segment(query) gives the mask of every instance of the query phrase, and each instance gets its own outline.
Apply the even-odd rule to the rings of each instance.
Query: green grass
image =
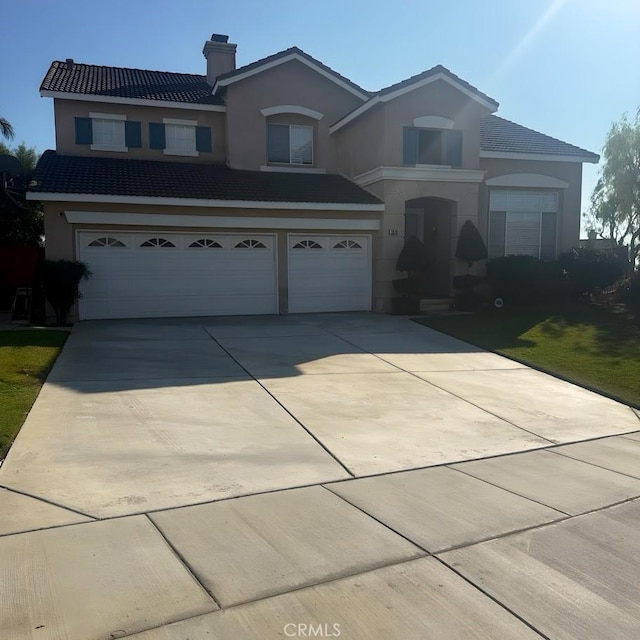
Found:
[[[551,307],[509,308],[482,311],[474,314],[423,319],[417,320],[433,328],[466,341],[560,376],[584,386],[603,392],[640,409],[640,323],[632,315],[614,311],[584,302]]]
[[[28,330],[11,330],[9,331],[0,331],[0,460],[4,457],[21,426],[37,395],[48,372],[55,360],[68,335],[66,331]]]

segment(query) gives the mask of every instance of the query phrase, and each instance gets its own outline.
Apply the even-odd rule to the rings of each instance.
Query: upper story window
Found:
[[[199,156],[200,152],[211,152],[212,148],[211,141],[211,127],[198,126],[198,121],[164,118],[162,123],[149,123],[149,148],[163,150],[164,155]]]
[[[441,165],[459,168],[462,164],[462,131],[453,129],[437,129],[413,127],[405,127],[403,133],[403,165]]]
[[[313,126],[277,124],[268,123],[267,128],[267,161],[271,163],[277,163],[297,165],[313,165]]]
[[[89,144],[92,150],[124,152],[128,151],[129,147],[141,147],[141,123],[127,120],[127,116],[120,114],[90,113],[88,118],[80,117],[75,117],[75,144]]]

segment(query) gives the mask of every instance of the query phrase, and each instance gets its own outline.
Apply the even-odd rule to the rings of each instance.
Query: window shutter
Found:
[[[490,218],[488,244],[488,254],[489,258],[503,257],[505,254],[505,236],[506,212],[490,212]]]
[[[93,139],[92,130],[92,123],[91,118],[75,117],[75,144],[92,144]]]
[[[289,125],[268,124],[267,131],[267,158],[269,162],[290,163],[289,140]]]
[[[541,260],[551,261],[556,259],[556,232],[557,214],[553,212],[544,212],[542,215],[541,242],[540,257]]]
[[[408,165],[417,165],[418,149],[418,129],[411,127],[404,127],[403,132],[403,164]]]
[[[165,129],[164,124],[160,123],[149,123],[149,144],[150,148],[155,149],[165,149],[166,147]]]
[[[212,152],[211,133],[211,128],[209,127],[198,126],[196,129],[196,150],[199,152]]]
[[[458,167],[462,165],[462,131],[458,130],[448,130],[446,134],[446,164],[454,167]]]
[[[125,146],[134,148],[142,146],[141,135],[141,123],[133,121],[125,121]]]

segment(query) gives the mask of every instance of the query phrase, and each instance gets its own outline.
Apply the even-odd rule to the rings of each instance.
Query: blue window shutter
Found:
[[[77,117],[75,119],[75,144],[92,144],[92,123],[91,118]]]
[[[418,156],[418,129],[411,127],[404,127],[403,132],[403,164],[408,165],[416,165]]]
[[[142,147],[141,134],[141,123],[133,121],[125,121],[125,145],[128,147]]]
[[[453,129],[446,132],[446,164],[455,167],[460,167],[462,164],[462,131]]]
[[[164,124],[160,123],[149,123],[149,144],[150,148],[155,149],[166,149],[165,129]]]
[[[196,150],[199,152],[212,152],[211,133],[211,127],[197,126],[196,129]]]

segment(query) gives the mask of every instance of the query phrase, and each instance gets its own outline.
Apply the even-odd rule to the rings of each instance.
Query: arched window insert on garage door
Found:
[[[156,237],[158,238],[151,238],[147,240],[140,244],[140,247],[167,248],[175,248],[176,245],[172,242],[164,238]]]
[[[334,249],[361,249],[362,247],[358,242],[350,240],[343,240],[334,245]]]
[[[235,247],[236,248],[264,249],[267,248],[265,244],[259,240],[251,239],[246,239],[236,244]]]
[[[322,249],[322,245],[314,240],[303,240],[293,245],[292,249]]]
[[[196,240],[188,245],[189,248],[222,248],[222,245],[214,240],[206,238]]]
[[[126,245],[121,241],[116,238],[110,237],[102,237],[94,240],[87,245],[93,247],[125,247]]]

